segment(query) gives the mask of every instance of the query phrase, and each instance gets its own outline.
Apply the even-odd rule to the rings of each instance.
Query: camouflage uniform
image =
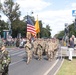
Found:
[[[51,60],[53,57],[54,47],[52,41],[52,39],[51,39],[49,40],[48,41],[47,46],[48,50],[47,48],[46,50],[47,54],[46,52],[48,60]]]
[[[11,61],[11,60],[8,54],[8,51],[5,50],[5,46],[3,44],[1,49],[3,56],[2,66],[4,70],[2,74],[3,75],[8,75],[8,68]]]
[[[4,69],[2,65],[3,57],[2,51],[0,49],[0,75],[2,75],[2,74],[4,71]]]
[[[18,39],[17,37],[16,43],[16,47],[19,47],[20,41],[19,37]]]
[[[42,47],[39,43],[37,46],[37,50],[38,60],[41,60],[42,58],[43,50],[42,52]]]
[[[4,69],[2,65],[3,59],[3,54],[1,50],[2,45],[2,41],[0,37],[0,75],[2,75],[2,74],[4,71]]]
[[[36,39],[33,43],[33,50],[34,56],[37,55],[37,50],[38,40]]]
[[[27,58],[27,65],[29,63],[32,58],[32,49],[31,51],[32,46],[29,40],[27,40],[27,42],[24,46],[26,52]]]

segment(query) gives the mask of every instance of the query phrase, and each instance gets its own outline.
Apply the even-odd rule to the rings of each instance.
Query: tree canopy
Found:
[[[14,2],[13,0],[5,0],[3,4],[1,4],[1,8],[0,8],[4,15],[6,15],[8,19],[7,25],[7,29],[10,29],[8,28],[10,24],[12,31],[12,37],[17,37],[18,33],[21,33],[22,37],[25,37],[26,35],[27,30],[27,26],[26,19],[27,15],[26,14],[23,18],[23,20],[20,20],[21,15],[21,11],[19,10],[20,8],[19,4]],[[52,36],[51,35],[51,31],[50,33],[51,30],[49,25],[45,26],[47,27],[45,28],[41,25],[44,25],[42,23],[42,19],[40,22],[39,20],[40,30],[40,34],[39,32],[40,36],[41,37],[45,37],[43,36],[48,37]],[[35,25],[35,18],[32,16],[30,16],[32,20],[34,23]],[[27,13],[26,9],[25,10]],[[6,25],[6,24],[5,23],[5,25]],[[5,29],[5,28],[4,27],[4,29]]]

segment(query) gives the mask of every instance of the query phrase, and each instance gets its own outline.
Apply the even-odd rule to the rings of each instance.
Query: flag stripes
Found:
[[[34,35],[36,35],[36,32],[35,27],[30,17],[28,15],[27,22],[27,32],[29,32]]]
[[[29,24],[27,24],[27,32],[32,32],[30,33],[36,34],[36,32],[35,27]]]

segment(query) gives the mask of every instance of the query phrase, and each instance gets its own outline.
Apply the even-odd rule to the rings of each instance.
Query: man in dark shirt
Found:
[[[69,43],[69,60],[72,60],[72,53],[74,49],[74,42],[71,36]]]

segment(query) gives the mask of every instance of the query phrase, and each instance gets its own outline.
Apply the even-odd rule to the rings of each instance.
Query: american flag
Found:
[[[36,32],[34,24],[29,16],[27,16],[27,32],[29,32],[34,35],[36,35]]]

